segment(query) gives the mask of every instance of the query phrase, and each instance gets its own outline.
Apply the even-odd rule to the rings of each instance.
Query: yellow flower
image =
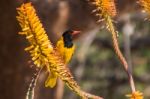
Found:
[[[84,99],[90,98],[95,99],[103,99],[99,97],[85,92],[81,90],[79,85],[77,84],[72,75],[68,67],[65,63],[64,65],[64,60],[63,60],[61,55],[53,48],[53,46],[48,38],[48,37],[38,17],[34,8],[31,4],[32,3],[25,3],[27,4],[22,4],[21,7],[17,8],[18,15],[17,18],[22,29],[22,33],[21,31],[20,34],[25,35],[28,42],[29,42],[30,46],[25,49],[25,50],[29,52],[35,65],[40,68],[41,68],[46,65],[48,73],[49,72],[53,72],[56,73],[57,76],[65,82],[68,87]]]
[[[125,95],[131,99],[143,99],[143,93],[142,93],[138,91],[135,92],[131,94]]]
[[[40,21],[35,12],[35,10],[31,5],[31,3],[26,3],[28,4],[24,4],[19,8],[17,8],[18,13],[17,20],[18,20],[20,25],[22,29],[22,33],[21,31],[20,34],[26,35],[26,39],[29,41],[30,45],[30,46],[25,49],[25,50],[29,52],[35,65],[38,67],[41,67],[45,65],[45,63],[49,63],[48,62],[47,58],[50,53],[52,52],[53,48],[52,44],[51,44],[41,23],[40,22]]]

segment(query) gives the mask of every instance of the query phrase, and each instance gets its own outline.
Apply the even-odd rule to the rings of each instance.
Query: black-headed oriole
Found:
[[[75,31],[68,29],[70,30],[65,31],[62,35],[62,37],[58,40],[56,45],[56,49],[61,55],[64,60],[65,64],[69,63],[69,62],[71,59],[75,49],[75,45],[73,43],[73,36],[81,32],[79,31]],[[49,87],[53,88],[56,84],[57,80],[57,75],[55,73],[51,72],[48,77],[45,83],[46,88],[47,87]]]

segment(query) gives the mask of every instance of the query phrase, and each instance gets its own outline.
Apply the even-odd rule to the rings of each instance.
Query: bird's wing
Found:
[[[71,59],[74,52],[75,46],[71,47],[73,48],[68,48],[64,47],[64,43],[62,37],[61,39],[57,41],[56,48],[56,49],[60,54],[64,60],[65,63],[67,64]],[[45,82],[45,87],[49,87],[53,88],[56,84],[57,80],[57,75],[56,74],[52,72],[49,76]]]
[[[50,73],[46,81],[45,82],[45,87],[49,87],[53,88],[56,84],[57,80],[57,75],[55,73],[51,72],[51,75]],[[64,50],[62,46],[63,46],[63,39],[62,38],[58,41],[57,42],[56,47],[57,51],[62,55],[63,58],[63,54],[62,54]]]

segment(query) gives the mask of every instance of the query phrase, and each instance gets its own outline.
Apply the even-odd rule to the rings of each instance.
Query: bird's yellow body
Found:
[[[56,47],[56,49],[61,55],[64,60],[65,64],[69,63],[69,62],[71,59],[75,49],[75,45],[74,45],[71,47],[70,48],[66,47],[65,48],[64,39],[62,36],[57,42]],[[48,87],[49,87],[53,88],[56,84],[57,80],[57,75],[55,73],[51,72],[51,73],[47,79],[45,83],[45,86]]]
[[[61,36],[61,38],[57,43],[56,47],[58,52],[60,52],[61,56],[63,56],[64,61],[66,64],[69,63],[69,62],[71,59],[74,52],[75,46],[74,44],[71,48],[69,48],[65,47],[64,44],[63,38]]]

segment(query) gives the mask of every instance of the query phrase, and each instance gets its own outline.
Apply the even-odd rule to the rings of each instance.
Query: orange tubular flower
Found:
[[[128,64],[121,51],[119,47],[118,39],[117,35],[118,37],[118,34],[114,26],[113,22],[112,17],[116,16],[116,11],[115,4],[114,0],[94,0],[93,4],[96,6],[96,10],[92,11],[98,13],[95,15],[101,16],[99,17],[103,19],[100,19],[100,21],[103,20],[105,21],[107,29],[109,30],[112,36],[113,47],[114,47],[115,52],[123,66],[124,66],[124,70],[125,70],[128,76],[129,81],[132,92],[135,92],[136,91],[135,88],[134,82],[131,72],[130,72]]]
[[[93,4],[96,6],[96,9],[92,11],[95,12],[99,12],[96,14],[104,18],[105,17],[107,17],[105,15],[113,17],[116,16],[116,10],[114,0],[94,0]]]
[[[143,93],[142,93],[138,91],[135,92],[131,94],[127,95],[125,95],[131,99],[143,99]]]
[[[150,0],[139,0],[139,3],[142,7],[143,5],[143,9],[150,15]]]

